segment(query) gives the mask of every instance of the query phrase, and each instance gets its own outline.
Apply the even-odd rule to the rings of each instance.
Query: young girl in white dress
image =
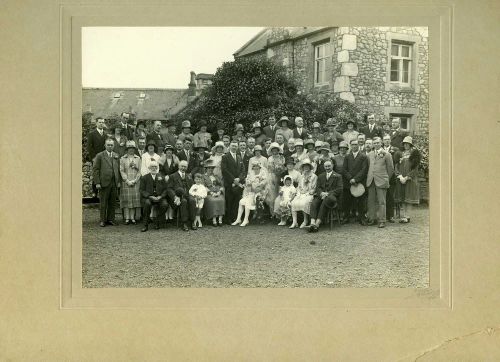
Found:
[[[189,194],[195,199],[196,203],[196,214],[195,219],[192,226],[197,226],[198,228],[202,228],[201,215],[201,211],[204,205],[204,199],[208,196],[208,191],[206,187],[203,182],[203,176],[197,172],[194,176],[194,183],[189,190]]]
[[[280,215],[281,220],[278,226],[282,226],[286,225],[287,220],[291,214],[291,202],[296,194],[296,189],[293,185],[293,181],[291,176],[287,175],[284,178],[284,185],[280,187],[279,194],[275,201],[274,210],[276,214]]]

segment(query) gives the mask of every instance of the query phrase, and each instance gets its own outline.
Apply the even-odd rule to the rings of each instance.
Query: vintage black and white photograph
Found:
[[[425,288],[429,286],[429,110],[428,28],[420,26],[294,27],[82,27],[82,287],[87,288]]]

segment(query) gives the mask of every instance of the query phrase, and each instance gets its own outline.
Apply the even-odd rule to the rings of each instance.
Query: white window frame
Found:
[[[313,52],[314,60],[314,86],[320,86],[324,85],[329,84],[328,78],[326,72],[328,59],[331,57],[328,51],[330,47],[329,46],[329,42],[324,42],[319,44],[314,45],[314,54]],[[323,67],[321,80],[320,78],[319,82],[317,78],[318,72],[318,64],[322,64]],[[323,49],[323,56],[318,56],[318,49]]]
[[[401,127],[402,130],[410,133],[413,132],[414,127],[413,126],[413,114],[395,113],[390,113],[389,118],[391,123],[393,118],[406,118],[407,120],[407,127],[405,128]]]
[[[420,59],[419,50],[422,40],[420,35],[412,34],[407,34],[391,32],[386,32],[387,50],[387,57],[386,68],[385,87],[385,91],[408,92],[420,93],[419,74]],[[391,81],[391,70],[392,48],[393,44],[411,45],[411,62],[409,65],[409,83],[403,83],[399,82],[399,74],[398,77],[398,81]]]
[[[413,44],[395,41],[391,41],[391,45],[390,74],[390,82],[400,84],[404,86],[410,86],[412,82],[413,53]],[[391,80],[393,71],[392,66],[393,61],[397,61],[398,67],[397,71],[398,73],[398,80]],[[404,61],[408,61],[408,74],[406,83],[403,79],[403,73]],[[402,53],[403,47],[408,48],[408,56],[403,56]],[[395,45],[399,51],[397,55],[392,54],[392,49]]]

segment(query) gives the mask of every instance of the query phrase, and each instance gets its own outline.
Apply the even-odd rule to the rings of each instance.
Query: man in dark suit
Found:
[[[121,177],[119,169],[119,157],[117,153],[113,152],[114,142],[112,139],[107,139],[105,143],[105,150],[99,153],[95,157],[93,167],[93,179],[99,192],[100,208],[100,226],[103,227],[107,224],[110,225],[115,225],[115,214],[116,200],[121,181]]]
[[[134,138],[134,133],[135,129],[134,128],[129,126],[129,122],[131,119],[130,114],[123,111],[120,117],[120,122],[122,129],[121,134],[127,137],[128,140],[133,140]]]
[[[165,141],[163,138],[162,134],[160,133],[161,125],[162,127],[161,121],[154,121],[153,131],[146,136],[146,141],[147,145],[151,141],[155,143],[157,147],[157,149],[160,147],[164,147]]]
[[[279,128],[276,124],[276,119],[274,115],[270,115],[268,119],[268,125],[263,128],[263,133],[269,138],[273,141],[274,141],[276,132]]]
[[[250,154],[247,149],[247,145],[245,141],[240,141],[238,144],[238,152],[240,156],[244,166],[244,172],[247,173],[248,171],[248,167],[250,158],[253,157],[253,154]]]
[[[353,139],[350,144],[351,148],[344,161],[343,172],[344,186],[350,187],[352,185],[356,185],[360,183],[364,186],[366,182],[366,177],[368,170],[368,159],[365,153],[361,152],[359,149],[359,140]],[[344,210],[344,218],[343,223],[348,222],[349,215],[352,210],[357,211],[357,219],[362,225],[366,224],[365,214],[366,212],[366,190],[360,197],[354,197],[349,190],[347,190],[346,203],[343,208]]]
[[[186,136],[183,141],[183,149],[177,152],[177,157],[181,160],[185,160],[187,163],[187,172],[190,173],[192,172],[196,165],[196,155],[192,148],[192,139],[190,136]]]
[[[400,122],[401,124],[400,118],[397,117],[392,119],[392,129],[390,132],[391,145],[398,148],[400,150],[402,150],[402,142],[405,137],[409,135],[409,133],[400,129]]]
[[[164,144],[168,144],[175,147],[175,143],[177,139],[177,137],[175,134],[176,128],[174,122],[170,120],[165,121],[165,126],[160,129],[160,133],[164,142]]]
[[[159,165],[156,161],[152,161],[149,166],[149,173],[141,177],[140,186],[140,190],[142,201],[144,216],[144,228],[140,231],[144,232],[148,230],[149,218],[150,213],[153,206],[156,206],[156,217],[155,228],[159,229],[161,224],[165,224],[165,214],[168,208],[167,198],[167,185],[163,176],[159,172]]]
[[[341,208],[341,200],[343,189],[343,185],[342,176],[334,171],[334,161],[327,160],[324,163],[325,172],[319,175],[317,181],[315,194],[311,204],[311,220],[310,231],[314,232],[318,230],[321,223],[324,222],[327,214],[327,209],[332,209],[337,207]]]
[[[302,117],[296,117],[295,120],[295,126],[296,126],[293,130],[293,138],[296,139],[300,139],[304,140],[308,138],[309,138],[309,134],[308,130],[304,128],[304,122]]]
[[[386,200],[386,218],[388,222],[395,223],[394,214],[394,196],[396,181],[396,176],[394,172],[389,181],[389,187],[387,191]],[[398,148],[393,146],[391,143],[391,136],[387,134],[383,138],[383,144],[382,148],[387,152],[391,154],[394,163],[397,158],[397,154],[400,152]]]
[[[244,184],[243,181],[245,175],[243,162],[238,152],[238,142],[233,140],[230,144],[228,153],[222,156],[221,167],[224,183],[225,191],[226,213],[226,221],[229,225],[236,219],[239,202],[242,194],[242,188],[237,185]]]
[[[368,124],[367,126],[363,127],[360,129],[360,133],[364,134],[366,138],[375,139],[373,138],[378,137],[382,138],[382,129],[375,124],[375,116],[374,114],[370,114],[367,118]]]
[[[96,120],[96,129],[92,130],[87,136],[87,143],[88,161],[93,163],[96,155],[100,152],[105,151],[105,141],[107,136],[104,130],[105,122],[104,118],[98,117]],[[94,180],[92,183],[93,194],[97,195],[97,191]]]
[[[193,184],[193,180],[191,176],[187,171],[188,165],[186,159],[179,162],[178,171],[170,175],[168,182],[168,188],[167,193],[169,200],[169,202],[173,209],[180,208],[180,218],[182,222],[182,227],[185,232],[189,230],[187,223],[190,222],[194,231],[198,228],[193,223],[196,213],[196,202],[194,198],[189,195],[189,190]]]

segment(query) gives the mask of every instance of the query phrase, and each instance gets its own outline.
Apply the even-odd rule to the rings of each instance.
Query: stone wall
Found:
[[[92,188],[92,163],[90,162],[84,162],[82,168],[82,194],[83,198],[90,198],[94,197],[93,191]]]

